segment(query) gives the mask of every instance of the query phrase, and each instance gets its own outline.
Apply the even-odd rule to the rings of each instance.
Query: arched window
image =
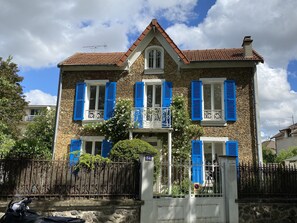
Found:
[[[160,72],[163,73],[164,65],[164,51],[162,47],[156,46],[150,46],[152,47],[148,47],[145,52],[145,70],[149,72],[160,73]]]

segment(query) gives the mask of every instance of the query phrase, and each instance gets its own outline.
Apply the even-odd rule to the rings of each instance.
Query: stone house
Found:
[[[297,147],[297,123],[296,123],[278,131],[280,132],[278,133],[271,138],[276,140],[275,141],[276,153],[278,154],[283,150],[287,150],[291,147]]]
[[[172,133],[170,111],[170,104],[173,97],[181,94],[185,97],[193,123],[200,124],[204,130],[204,136],[192,141],[192,163],[211,163],[220,155],[235,155],[242,161],[261,161],[261,144],[259,136],[259,130],[256,65],[264,60],[257,52],[252,49],[252,40],[250,36],[245,36],[241,48],[196,50],[180,50],[155,18],[126,52],[96,53],[77,53],[58,64],[60,75],[57,116],[54,147],[54,159],[64,158],[71,151],[79,150],[85,152],[107,156],[112,146],[103,136],[82,135],[82,126],[86,123],[101,121],[110,118],[117,98],[131,98],[134,102],[134,120],[137,125],[130,131],[130,138],[139,137],[161,150],[164,144],[161,138],[168,137],[165,144],[168,148],[169,159],[171,159]],[[201,168],[196,171],[193,181],[202,182],[205,176]],[[153,111],[154,116],[147,115]]]

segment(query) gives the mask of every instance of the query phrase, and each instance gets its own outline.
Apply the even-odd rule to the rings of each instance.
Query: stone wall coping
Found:
[[[254,204],[261,203],[274,203],[272,204],[281,203],[288,203],[293,204],[293,203],[297,204],[297,198],[246,198],[242,199],[236,199],[236,203],[242,204],[247,203],[256,203]]]
[[[30,209],[34,210],[35,211],[55,211],[78,210],[93,210],[97,208],[97,207],[104,208],[104,207],[131,208],[140,207],[144,202],[142,201],[129,199],[115,200],[93,199],[80,199],[58,200],[35,200],[33,199],[32,203],[29,205]],[[7,206],[10,201],[9,200],[5,201],[1,200],[3,201],[0,201],[0,212],[6,210]]]

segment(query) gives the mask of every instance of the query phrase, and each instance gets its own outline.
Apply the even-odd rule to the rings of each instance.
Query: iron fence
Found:
[[[297,197],[297,170],[296,166],[286,166],[279,164],[274,164],[258,166],[259,165],[246,164],[240,163],[238,169],[238,198],[272,198],[283,197],[292,198]]]
[[[155,197],[164,196],[182,197],[186,196],[207,197],[219,197],[223,196],[222,191],[222,186],[220,166],[219,164],[194,164],[188,161],[173,161],[171,165],[167,162],[162,161],[160,170],[157,174],[155,171],[154,195]],[[200,182],[194,182],[193,178],[193,174],[194,168],[198,169],[200,176]],[[169,181],[171,178],[171,194],[169,188]],[[169,177],[169,168],[171,168],[171,177]]]
[[[139,195],[139,163],[123,162],[102,163],[95,165],[93,169],[78,169],[66,161],[59,160],[55,161],[16,159],[0,159],[0,197],[24,196],[39,197],[110,197],[124,197],[137,199]]]

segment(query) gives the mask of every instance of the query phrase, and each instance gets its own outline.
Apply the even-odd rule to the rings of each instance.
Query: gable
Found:
[[[127,65],[128,67],[132,65],[145,49],[147,48],[154,38],[157,39],[160,44],[164,49],[172,58],[177,64],[178,64],[180,60],[185,64],[189,64],[189,60],[187,58],[183,53],[164,30],[158,23],[155,19],[154,19],[137,39],[123,56],[122,56],[117,64],[118,66],[122,66]]]

